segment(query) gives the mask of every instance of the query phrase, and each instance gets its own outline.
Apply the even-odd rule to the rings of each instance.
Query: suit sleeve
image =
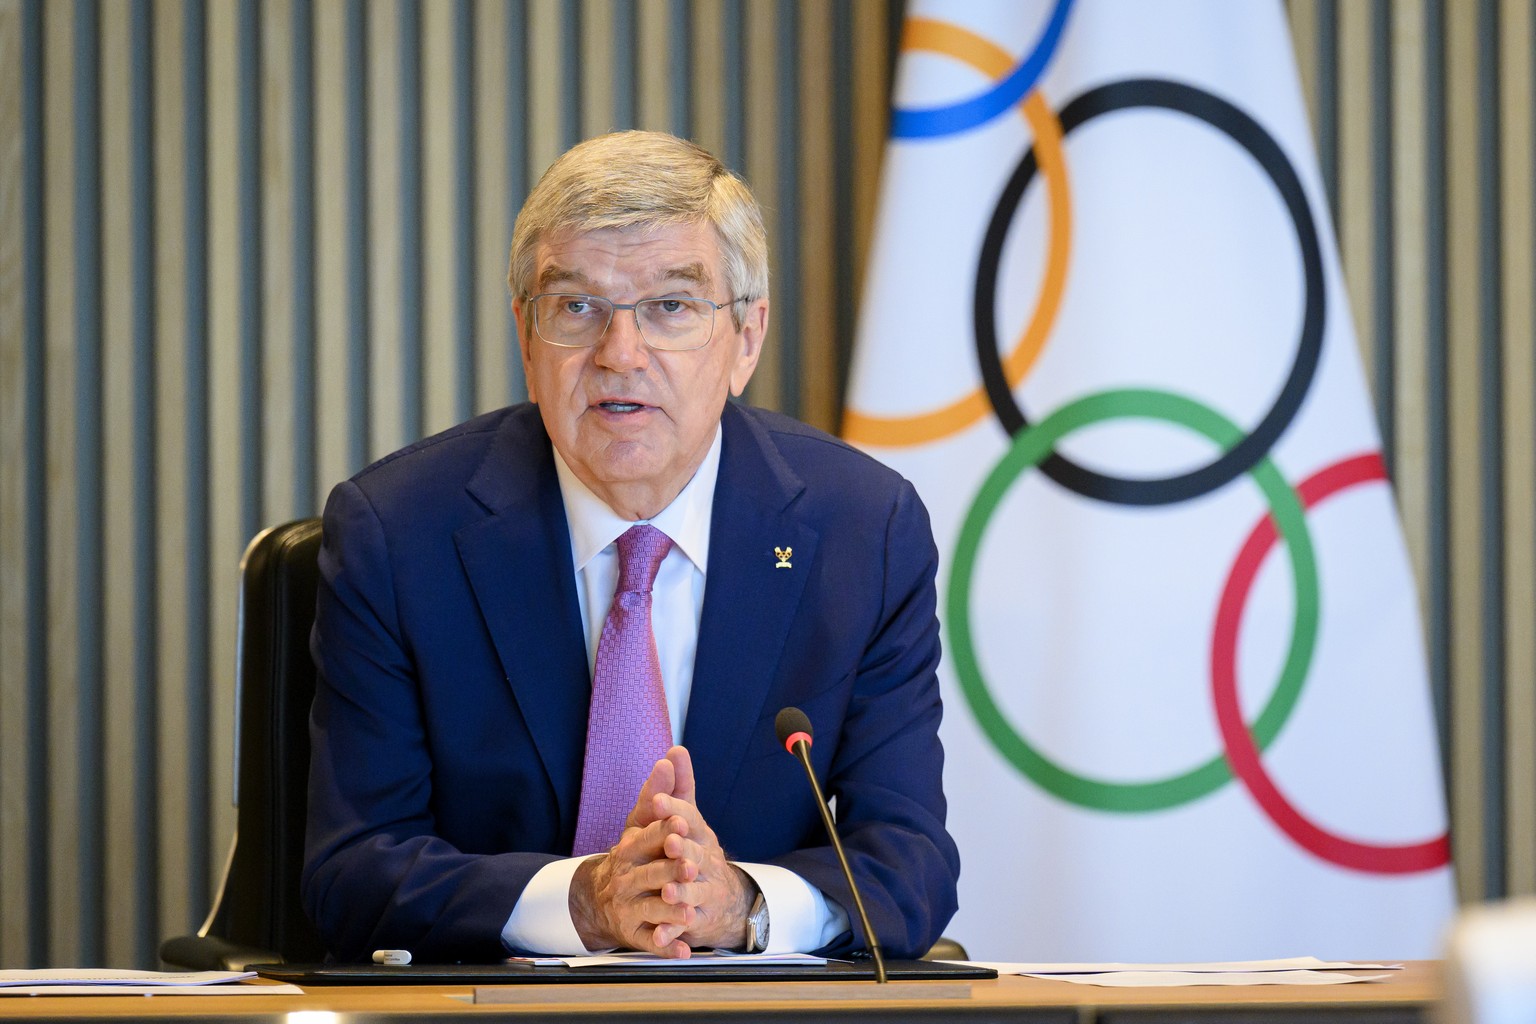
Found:
[[[927,515],[911,486],[904,481],[887,523],[880,613],[855,674],[851,696],[823,783],[829,797],[835,799],[840,834],[859,884],[871,922],[883,950],[894,958],[914,958],[926,953],[956,911],[959,853],[945,826],[946,805],[942,787],[943,754],[938,735],[941,709],[937,667],[941,655],[935,585],[937,555]],[[797,850],[776,860],[819,888],[847,911],[853,930],[822,951],[835,956],[868,945],[849,890],[830,845]]]
[[[372,505],[354,482],[335,488],[325,511],[316,620],[311,645],[319,673],[311,723],[312,753],[305,865],[301,880],[302,902],[332,955],[344,961],[364,960],[377,948],[408,948],[421,961],[490,960],[506,955],[499,935],[529,878],[555,856],[535,853],[470,854],[458,849],[435,833],[432,806],[433,775],[416,672],[399,616],[387,535]]]

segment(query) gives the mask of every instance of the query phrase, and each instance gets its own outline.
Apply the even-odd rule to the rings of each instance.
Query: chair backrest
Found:
[[[302,867],[310,754],[309,719],[316,674],[309,647],[318,577],[317,560],[321,531],[318,517],[272,527],[253,539],[242,558],[238,635],[236,767],[237,836],[223,887],[205,930],[236,943],[273,950],[289,962],[322,961],[325,949],[299,904],[299,880]]]

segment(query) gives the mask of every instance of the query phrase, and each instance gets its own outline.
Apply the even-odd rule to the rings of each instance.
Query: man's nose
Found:
[[[607,329],[597,345],[594,358],[597,363],[607,369],[621,371],[643,368],[650,361],[649,349],[639,330],[634,310],[615,309]]]

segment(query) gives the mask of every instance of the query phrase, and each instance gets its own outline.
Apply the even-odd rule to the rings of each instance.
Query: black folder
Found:
[[[261,976],[298,985],[356,985],[385,984],[486,985],[528,983],[639,983],[874,980],[873,960],[862,958],[854,961],[829,961],[824,964],[724,964],[704,966],[657,964],[642,966],[623,964],[571,968],[563,965],[537,965],[519,962],[433,965],[323,964],[256,964],[249,967]],[[994,969],[966,964],[931,961],[886,960],[887,976],[894,980],[969,980],[997,978]]]

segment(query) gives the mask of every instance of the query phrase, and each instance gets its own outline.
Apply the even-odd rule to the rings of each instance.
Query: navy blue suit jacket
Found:
[[[313,753],[303,901],[334,956],[362,960],[375,948],[410,948],[422,962],[501,957],[500,931],[532,874],[573,847],[591,682],[567,529],[550,443],[535,405],[492,412],[386,458],[334,489],[325,512],[314,652],[320,676],[312,720]],[[934,546],[926,513],[909,483],[836,439],[777,414],[727,405],[692,694],[683,737],[695,763],[699,809],[733,860],[783,864],[848,909],[856,931],[828,949],[838,953],[865,943],[800,765],[774,739],[774,715],[787,704],[802,707],[816,728],[813,761],[829,793],[877,935],[892,956],[918,956],[937,938],[955,910],[958,853],[944,826]],[[792,548],[791,568],[776,568],[775,547]]]

